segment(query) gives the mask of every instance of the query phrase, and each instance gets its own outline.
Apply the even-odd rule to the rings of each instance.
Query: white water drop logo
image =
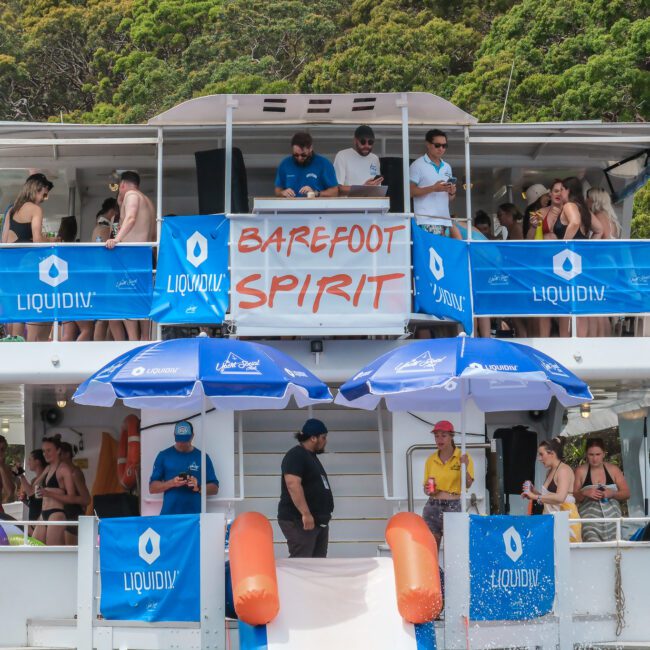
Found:
[[[55,255],[51,255],[39,263],[39,280],[52,287],[57,287],[68,279],[68,262]]]
[[[430,252],[429,259],[429,267],[431,272],[436,280],[440,281],[445,275],[443,259],[432,246],[429,251]]]
[[[517,530],[512,526],[503,533],[503,538],[506,554],[513,562],[517,562],[523,553],[522,542],[521,537]]]
[[[186,257],[188,262],[196,268],[208,259],[208,252],[207,239],[202,234],[196,231],[188,238],[186,245]]]
[[[553,272],[558,276],[568,281],[581,274],[582,272],[582,259],[580,255],[568,249],[565,249],[553,257]]]
[[[156,531],[149,527],[139,538],[139,556],[149,565],[153,564],[160,556],[160,536]]]

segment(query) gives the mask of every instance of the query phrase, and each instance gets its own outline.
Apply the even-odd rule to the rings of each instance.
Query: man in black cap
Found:
[[[372,151],[376,137],[371,127],[366,125],[361,125],[355,130],[353,143],[353,147],[339,151],[336,155],[334,163],[340,194],[349,194],[351,185],[381,185],[383,179],[380,175],[380,160]]]
[[[295,436],[299,444],[288,451],[282,462],[281,496],[278,508],[278,523],[287,540],[290,557],[327,557],[329,523],[334,507],[333,498],[327,475],[317,456],[325,451],[328,430],[322,421],[310,417]]]

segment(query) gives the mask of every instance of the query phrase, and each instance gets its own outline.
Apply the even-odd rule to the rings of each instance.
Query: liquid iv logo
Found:
[[[442,258],[432,246],[429,250],[429,267],[432,274],[439,282],[445,276],[443,260]]]
[[[522,542],[521,537],[517,530],[511,525],[503,534],[503,540],[506,554],[513,562],[517,562],[523,554]]]
[[[568,249],[565,249],[553,257],[553,272],[558,276],[568,281],[576,277],[582,273],[582,259],[580,255]]]
[[[52,287],[57,287],[68,279],[68,262],[55,255],[51,255],[39,263],[39,277],[40,281]]]
[[[186,245],[186,260],[196,268],[208,259],[208,252],[207,239],[202,234],[196,231],[188,238]]]
[[[149,565],[153,564],[160,556],[160,536],[156,531],[149,527],[139,538],[139,556]]]

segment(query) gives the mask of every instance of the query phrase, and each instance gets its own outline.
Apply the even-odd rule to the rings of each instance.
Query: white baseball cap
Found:
[[[539,198],[545,194],[549,193],[550,190],[541,184],[534,184],[527,188],[525,194],[527,206],[529,206],[536,202]]]

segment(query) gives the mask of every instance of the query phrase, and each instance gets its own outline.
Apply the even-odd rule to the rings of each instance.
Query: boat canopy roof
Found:
[[[188,100],[152,118],[148,123],[157,126],[184,125],[217,125],[226,123],[227,106],[233,106],[233,124],[312,124],[316,123],[337,124],[374,124],[381,125],[402,124],[402,107],[408,107],[408,121],[410,125],[472,125],[478,123],[477,119],[443,98],[425,92],[406,92],[402,93],[325,94],[293,94],[271,95],[259,94],[211,95]]]

